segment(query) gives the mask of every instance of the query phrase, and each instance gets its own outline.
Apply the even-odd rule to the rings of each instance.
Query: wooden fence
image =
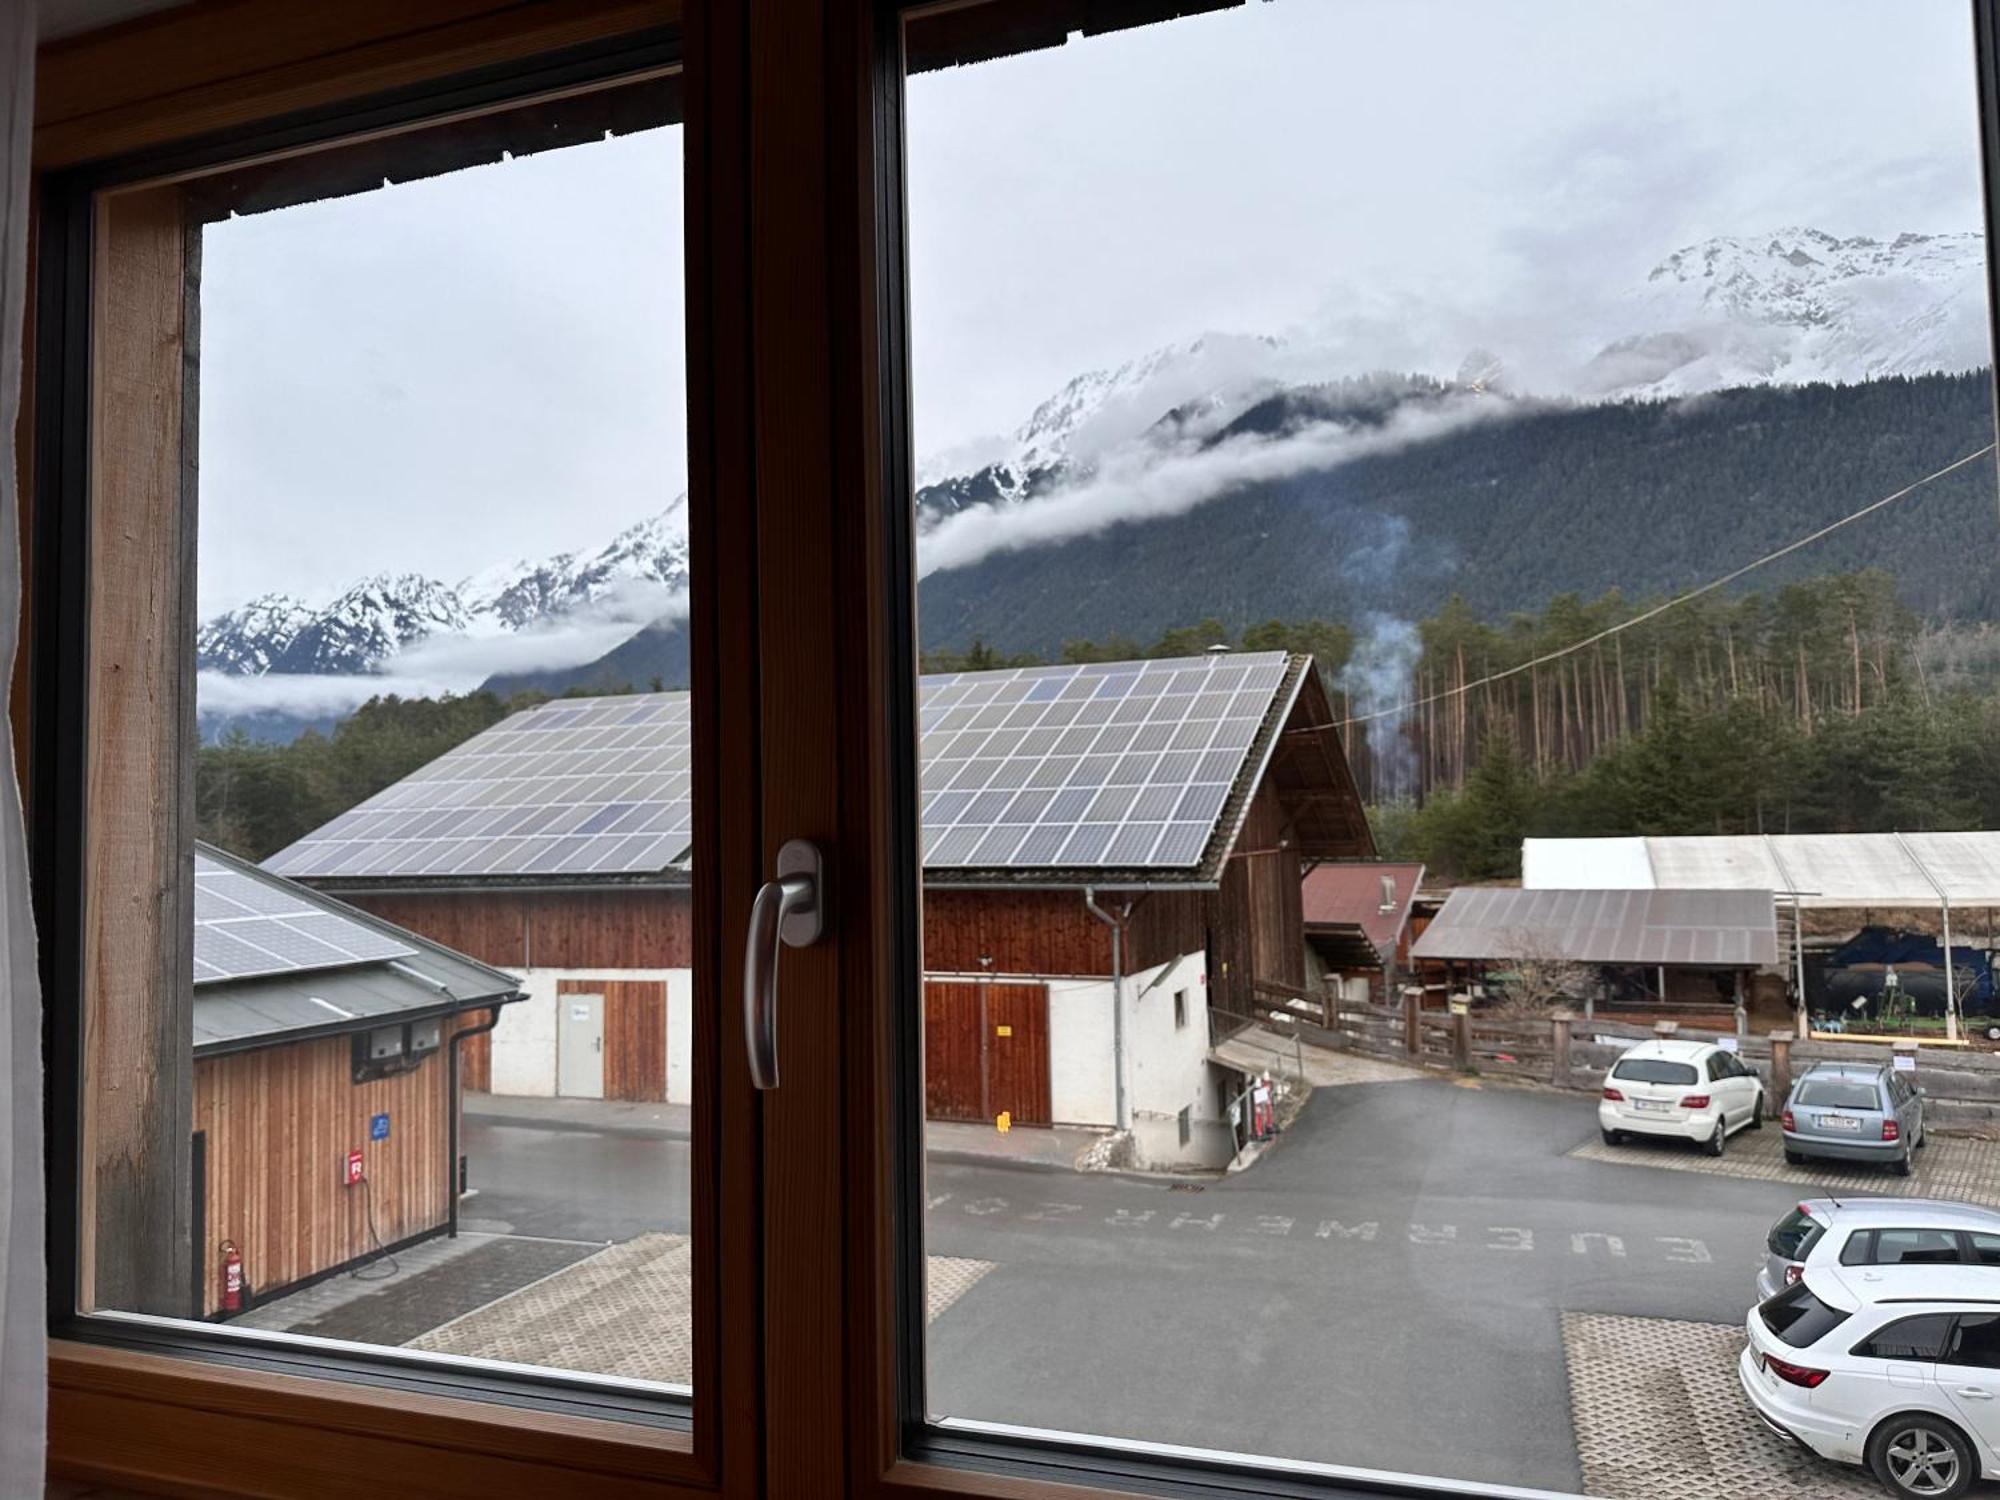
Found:
[[[1475,1011],[1461,1015],[1422,1007],[1415,995],[1398,1007],[1338,1000],[1333,1007],[1332,1026],[1319,1039],[1345,1050],[1440,1069],[1519,1077],[1579,1091],[1599,1092],[1608,1068],[1634,1043],[1657,1037],[1657,1029],[1627,1020],[1591,1019],[1559,1012],[1549,1017],[1516,1018]],[[1916,1080],[1925,1093],[1928,1117],[1941,1126],[2000,1125],[2000,1056],[1982,1050],[1915,1047]],[[1795,1074],[1816,1061],[1888,1061],[1898,1049],[1884,1043],[1801,1041],[1786,1033],[1738,1037],[1738,1053],[1767,1080],[1767,1107],[1774,1116],[1782,1108]],[[1735,1033],[1683,1027],[1672,1033],[1682,1039],[1712,1041]]]

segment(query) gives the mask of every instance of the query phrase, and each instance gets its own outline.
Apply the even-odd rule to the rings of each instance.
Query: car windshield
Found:
[[[1692,1064],[1656,1059],[1626,1059],[1620,1061],[1613,1070],[1613,1076],[1621,1080],[1670,1085],[1688,1085],[1697,1082],[1697,1071]]]
[[[1787,1260],[1802,1261],[1809,1252],[1812,1245],[1825,1232],[1825,1226],[1813,1218],[1809,1210],[1802,1205],[1795,1208],[1775,1224],[1767,1238],[1767,1246],[1771,1254]]]
[[[1767,1300],[1760,1308],[1760,1316],[1773,1334],[1791,1347],[1803,1349],[1815,1343],[1828,1332],[1846,1320],[1848,1315],[1824,1303],[1802,1282]]]
[[[1795,1103],[1804,1106],[1859,1110],[1875,1110],[1880,1108],[1880,1098],[1876,1086],[1870,1081],[1839,1078],[1808,1078],[1800,1084]]]

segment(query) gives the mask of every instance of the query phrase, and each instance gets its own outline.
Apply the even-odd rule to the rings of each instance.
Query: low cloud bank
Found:
[[[1119,523],[1175,516],[1250,486],[1333,469],[1358,458],[1390,452],[1480,422],[1497,419],[1513,410],[1509,404],[1465,393],[1425,407],[1405,406],[1380,425],[1365,426],[1328,420],[1276,438],[1244,435],[1207,448],[1136,444],[1105,454],[1090,475],[1027,504],[975,506],[942,520],[923,537],[918,559],[918,575],[969,566],[1002,551],[1020,550],[1095,534]]]

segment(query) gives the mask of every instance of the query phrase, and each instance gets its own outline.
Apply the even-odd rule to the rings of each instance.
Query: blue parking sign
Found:
[[[370,1140],[375,1141],[380,1141],[388,1139],[390,1134],[390,1115],[386,1112],[373,1115],[370,1124]]]

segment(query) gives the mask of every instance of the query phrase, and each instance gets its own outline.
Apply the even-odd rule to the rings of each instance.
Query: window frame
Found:
[[[1079,1439],[962,1420],[931,1421],[923,1409],[924,1367],[922,1090],[912,1059],[922,1059],[920,1027],[877,991],[875,1024],[860,1035],[873,1054],[848,1069],[870,1094],[867,1104],[849,1109],[850,1167],[861,1174],[850,1201],[873,1205],[868,1221],[848,1226],[846,1248],[859,1270],[848,1282],[865,1345],[848,1353],[871,1378],[858,1386],[863,1449],[849,1465],[855,1493],[899,1497],[953,1493],[1053,1500],[1076,1493],[1300,1497],[1409,1497],[1503,1493],[1491,1486],[1439,1478],[1393,1478],[1321,1465],[1101,1437]],[[906,198],[902,154],[904,59],[901,25],[912,12],[985,12],[1005,18],[990,29],[1003,39],[988,55],[1062,44],[1070,33],[1092,34],[1240,5],[1244,0],[1134,0],[1111,6],[1063,0],[855,0],[855,9],[872,6],[872,36],[839,36],[836,85],[865,100],[867,132],[854,161],[838,146],[832,171],[842,189],[859,183],[863,200],[856,224],[840,218],[836,231],[851,230],[863,258],[855,288],[862,309],[875,309],[851,345],[856,360],[835,375],[881,397],[881,412],[849,474],[893,535],[913,493],[914,457],[909,447],[910,378],[904,264]],[[2000,239],[2000,0],[1971,0],[1989,244]],[[893,548],[884,555],[881,589],[901,602],[914,589],[912,558]],[[873,674],[914,675],[914,642],[891,639],[892,654],[869,663]],[[1989,261],[1989,303],[2000,347],[2000,271]],[[849,119],[836,111],[833,132],[838,143]]]
[[[697,1093],[692,1183],[696,1274],[696,1402],[565,1372],[520,1371],[322,1340],[281,1339],[115,1312],[78,1313],[85,1085],[82,1058],[87,891],[93,884],[86,767],[92,673],[94,488],[124,449],[101,429],[98,386],[118,363],[100,326],[110,252],[122,242],[105,204],[178,201],[183,185],[230,164],[278,158],[674,74],[683,76],[689,358],[720,363],[715,337],[737,302],[725,250],[739,225],[709,210],[705,192],[740,175],[704,118],[730,91],[703,62],[718,38],[696,7],[685,29],[677,0],[591,0],[567,7],[455,6],[440,0],[344,13],[318,28],[298,26],[302,12],[263,0],[247,15],[199,6],[42,54],[37,77],[73,115],[38,129],[32,195],[28,352],[22,431],[26,694],[16,700],[43,984],[52,1472],[109,1482],[168,1483],[226,1492],[232,1453],[262,1452],[261,1474],[312,1493],[332,1458],[364,1447],[440,1494],[575,1493],[747,1494],[755,1472],[753,1321],[755,1152],[747,1130],[722,1125],[741,1066],[711,1015],[696,1019],[698,1067],[712,1082]],[[711,378],[689,380],[690,505],[716,515],[717,449],[729,438],[708,392],[731,388]],[[192,488],[184,455],[162,458],[149,509],[180,533],[180,588],[192,587]],[[696,653],[690,670],[711,711],[697,717],[710,759],[725,715],[748,725],[739,693],[714,693],[725,671]],[[198,391],[175,382],[150,421],[166,451],[187,440]],[[719,876],[744,865],[718,839],[731,773],[693,835]],[[711,916],[697,966],[720,977],[723,922]],[[182,258],[162,254],[158,283],[174,282],[174,318],[185,286]],[[176,92],[166,58],[186,72],[217,71],[213,85]],[[143,1414],[156,1409],[186,1440],[164,1445]],[[167,105],[124,104],[120,91],[164,89]],[[750,649],[709,625],[714,651],[740,658]],[[171,662],[193,643],[169,638],[157,648]],[[160,815],[170,831],[188,825],[170,808]]]

